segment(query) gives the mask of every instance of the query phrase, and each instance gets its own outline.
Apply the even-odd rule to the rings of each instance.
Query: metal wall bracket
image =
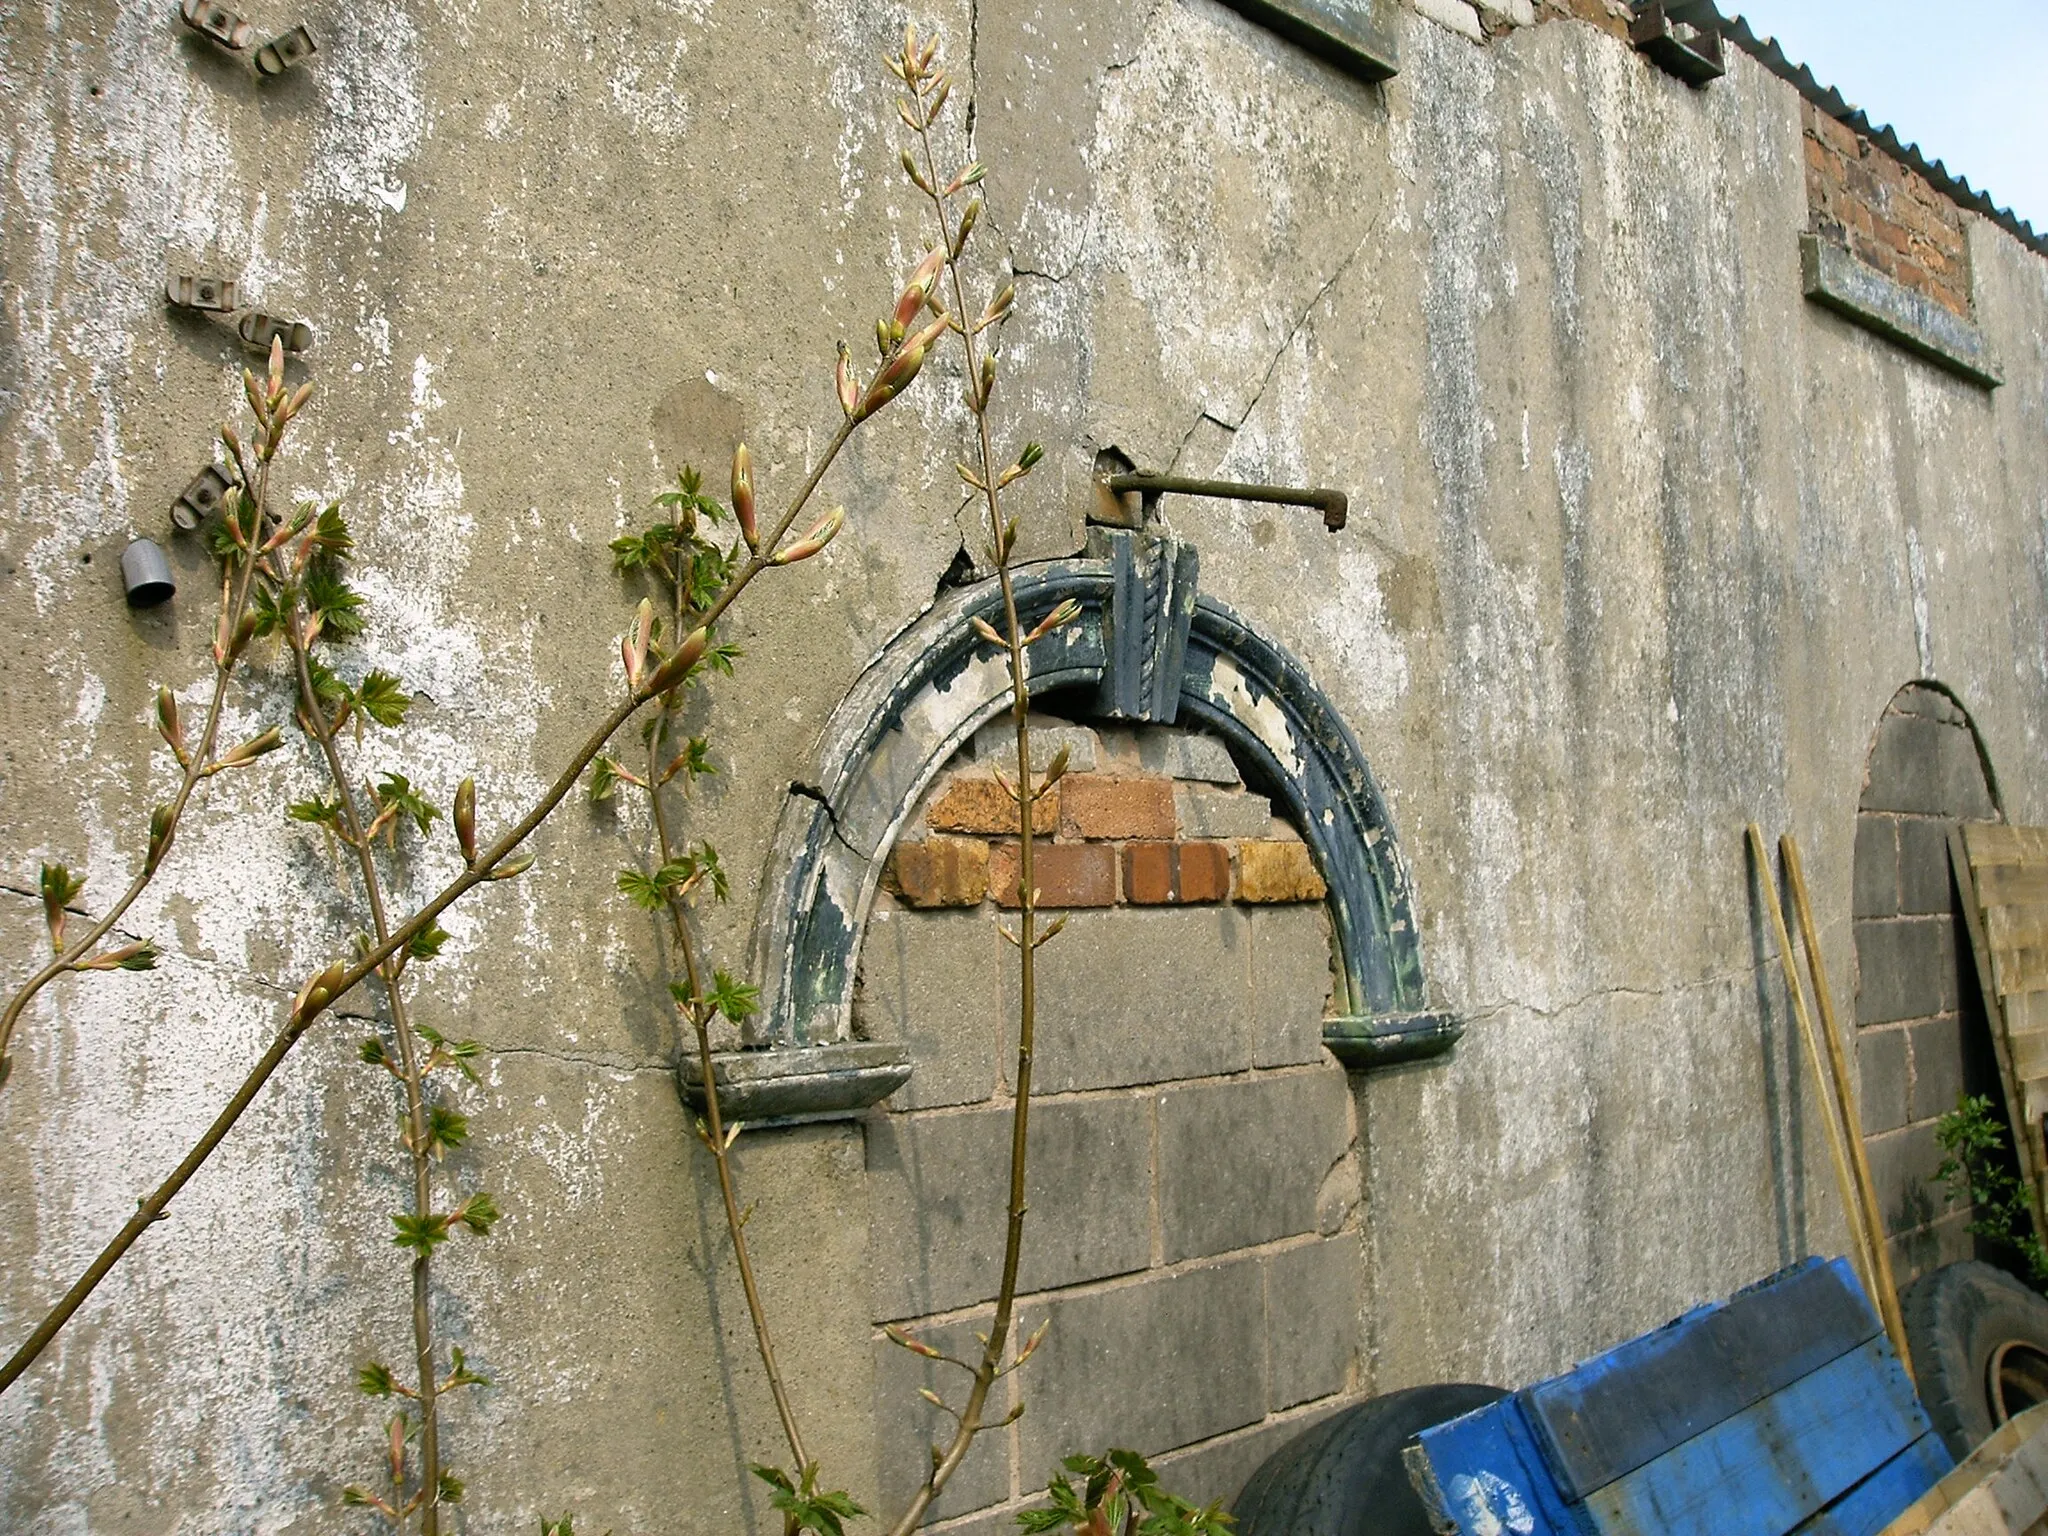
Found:
[[[212,313],[229,313],[238,308],[238,285],[235,279],[202,274],[174,273],[166,281],[165,294],[167,302],[176,307]]]
[[[179,15],[185,25],[233,52],[243,52],[250,46],[254,32],[253,24],[227,6],[211,0],[182,0]]]
[[[1137,527],[1154,520],[1158,498],[1170,494],[1316,508],[1322,512],[1326,528],[1333,533],[1346,527],[1349,501],[1344,492],[1330,488],[1292,487],[1190,478],[1136,470],[1102,476],[1098,482],[1109,494],[1097,499],[1097,510],[1089,519],[1113,526]],[[1129,522],[1121,512],[1123,497],[1135,492],[1142,499],[1139,522]]]
[[[1171,725],[1177,719],[1188,636],[1198,592],[1199,552],[1192,544],[1157,533],[1104,528],[1090,535],[1088,555],[1108,559],[1110,566],[1110,605],[1105,617],[1106,661],[1096,706],[1104,717]]]
[[[218,511],[222,498],[232,483],[217,465],[210,464],[189,483],[174,502],[170,512],[172,522],[178,529],[188,532],[195,531],[207,517]]]
[[[319,49],[307,28],[301,24],[268,41],[256,50],[253,61],[258,73],[266,77],[276,77],[310,59]]]
[[[281,339],[286,352],[296,354],[310,350],[314,340],[312,328],[303,321],[283,319],[253,310],[242,314],[237,329],[242,341],[254,351],[268,351],[273,339]]]
[[[1638,0],[1637,14],[1630,27],[1630,41],[1668,73],[1698,90],[1726,73],[1716,7],[1700,0]]]

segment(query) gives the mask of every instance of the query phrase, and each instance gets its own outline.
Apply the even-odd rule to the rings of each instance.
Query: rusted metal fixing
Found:
[[[1147,510],[1164,494],[1180,494],[1208,498],[1313,507],[1321,511],[1326,528],[1333,533],[1345,527],[1348,517],[1348,497],[1341,491],[1329,488],[1305,488],[1187,478],[1140,471],[1108,475],[1100,482],[1114,498],[1136,491]]]
[[[309,350],[315,341],[311,326],[302,321],[277,318],[252,309],[241,316],[237,329],[242,340],[251,350],[268,351],[274,339],[281,339],[286,352],[297,354]]]
[[[202,274],[174,273],[167,279],[165,290],[166,300],[175,307],[217,313],[228,313],[238,308],[238,285],[235,279]]]
[[[253,61],[258,74],[268,77],[275,77],[308,60],[318,51],[315,41],[307,28],[301,23],[267,42],[256,50]]]
[[[210,464],[184,488],[172,505],[170,513],[173,524],[182,531],[195,531],[204,519],[218,510],[223,496],[232,484],[218,466]]]
[[[1630,41],[1662,69],[1697,89],[1726,74],[1721,35],[1717,27],[1718,13],[1712,4],[1702,4],[1697,0],[1642,0],[1630,28]]]
[[[230,8],[211,0],[182,0],[179,15],[185,25],[232,51],[240,52],[248,49],[254,34],[253,24]]]

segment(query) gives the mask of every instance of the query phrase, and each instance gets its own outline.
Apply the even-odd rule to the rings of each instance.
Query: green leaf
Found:
[[[376,1397],[389,1397],[395,1390],[394,1378],[389,1368],[379,1362],[373,1361],[364,1365],[358,1372],[356,1382],[357,1390],[365,1396]]]
[[[815,1462],[803,1469],[800,1483],[795,1483],[778,1468],[752,1463],[749,1471],[772,1487],[771,1504],[789,1518],[785,1526],[796,1531],[810,1531],[822,1536],[844,1536],[844,1520],[861,1517],[866,1511],[841,1490],[816,1490],[817,1467]]]
[[[464,1351],[458,1346],[451,1348],[452,1368],[451,1374],[444,1385],[450,1388],[459,1386],[476,1385],[487,1386],[491,1384],[488,1378],[467,1368]]]
[[[479,1191],[467,1198],[447,1220],[461,1223],[477,1236],[488,1236],[492,1227],[502,1218],[502,1212],[491,1194]]]
[[[465,1490],[463,1482],[452,1472],[444,1469],[439,1478],[439,1497],[441,1502],[451,1504],[461,1503]]]
[[[614,565],[616,574],[625,575],[648,567],[650,563],[650,552],[645,540],[637,536],[625,535],[611,541],[610,548],[614,556]]]
[[[341,824],[341,806],[338,799],[330,801],[318,795],[308,799],[291,803],[288,807],[287,813],[289,820],[320,825],[339,831]]]
[[[425,798],[402,773],[388,772],[373,788],[372,793],[379,806],[396,805],[400,814],[412,820],[420,832],[425,833],[433,821],[442,814],[438,806]]]
[[[331,503],[319,513],[315,524],[314,539],[328,554],[339,555],[353,549],[353,541],[337,503]]]
[[[600,755],[593,760],[590,779],[589,796],[592,803],[600,803],[612,799],[620,780],[620,765],[608,755]]]
[[[307,608],[321,617],[325,637],[344,639],[360,636],[366,626],[362,611],[365,599],[348,585],[336,561],[320,558],[309,567],[302,581],[301,596]]]
[[[407,947],[407,952],[413,959],[430,960],[437,958],[450,935],[435,922],[430,922],[429,926],[413,936]]]
[[[368,1037],[361,1042],[358,1053],[361,1061],[372,1066],[389,1066],[391,1060],[383,1041],[376,1037]]]
[[[43,864],[40,868],[40,890],[46,905],[61,908],[73,901],[85,888],[85,877],[74,874],[63,864]]]
[[[715,970],[713,987],[707,999],[718,1012],[736,1025],[759,1011],[759,988],[736,980],[723,970]]]
[[[401,1212],[392,1214],[391,1219],[398,1230],[393,1240],[396,1245],[428,1255],[440,1244],[449,1239],[452,1216],[433,1214],[420,1215],[412,1213]]]
[[[448,1150],[461,1145],[469,1138],[469,1123],[467,1117],[448,1106],[436,1104],[428,1106],[426,1112],[427,1124],[425,1152],[437,1160],[443,1158]]]
[[[361,710],[379,725],[389,728],[401,725],[412,701],[411,697],[404,693],[399,678],[380,670],[373,670],[367,674],[354,694],[354,701]]]
[[[312,681],[315,695],[324,711],[331,716],[343,704],[352,701],[352,691],[316,656],[309,655],[307,659],[309,675]]]
[[[616,888],[636,906],[649,911],[657,910],[664,905],[666,899],[662,886],[657,879],[648,876],[637,870],[627,868],[619,870]]]
[[[254,584],[250,596],[250,610],[256,618],[254,635],[260,638],[275,634],[283,628],[286,611],[282,590],[273,582],[266,578],[259,578]]]

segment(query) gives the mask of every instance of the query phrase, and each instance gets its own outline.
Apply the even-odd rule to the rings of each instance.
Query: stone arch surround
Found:
[[[1197,552],[1169,537],[1098,529],[1090,557],[1026,566],[1014,579],[1021,616],[1028,625],[1068,598],[1080,605],[1080,617],[1031,646],[1033,692],[1095,695],[1102,718],[1189,724],[1217,733],[1271,788],[1277,809],[1300,830],[1325,881],[1336,955],[1334,1003],[1323,1040],[1345,1064],[1362,1069],[1447,1052],[1463,1030],[1458,1020],[1429,1006],[1412,905],[1412,877],[1357,739],[1299,660],[1221,602],[1196,592]],[[900,1049],[853,1040],[850,1013],[861,939],[886,858],[910,810],[956,750],[1008,704],[1005,661],[973,633],[970,619],[1000,620],[1000,588],[988,580],[947,595],[888,644],[848,692],[822,733],[806,778],[792,785],[771,850],[752,954],[763,1005],[747,1048],[720,1059],[721,1092],[748,1118],[850,1114],[894,1090],[911,1070]],[[697,1068],[684,1065],[686,1094]]]

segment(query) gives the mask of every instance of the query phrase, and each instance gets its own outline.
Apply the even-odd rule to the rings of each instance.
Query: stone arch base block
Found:
[[[1298,660],[1221,603],[1197,594],[1193,547],[1146,534],[1097,531],[1099,557],[1053,562],[1020,570],[1013,584],[1026,626],[1072,598],[1081,616],[1033,645],[1028,653],[1033,693],[1093,689],[1099,715],[1170,722],[1183,715],[1220,735],[1257,770],[1308,844],[1326,883],[1338,958],[1336,1016],[1325,1021],[1325,1045],[1349,1066],[1367,1068],[1444,1053],[1463,1031],[1455,1017],[1428,1009],[1407,867],[1357,741]],[[900,1086],[911,1070],[902,1048],[852,1040],[849,1015],[861,937],[885,859],[907,815],[939,770],[982,724],[1009,706],[1005,659],[972,633],[971,618],[1001,624],[1001,592],[992,580],[950,595],[892,640],[840,704],[819,740],[811,779],[793,785],[773,842],[752,955],[764,1004],[746,1049],[715,1061],[722,1101],[735,1119],[853,1115]],[[701,1099],[701,1074],[692,1060],[682,1075],[685,1095]]]

